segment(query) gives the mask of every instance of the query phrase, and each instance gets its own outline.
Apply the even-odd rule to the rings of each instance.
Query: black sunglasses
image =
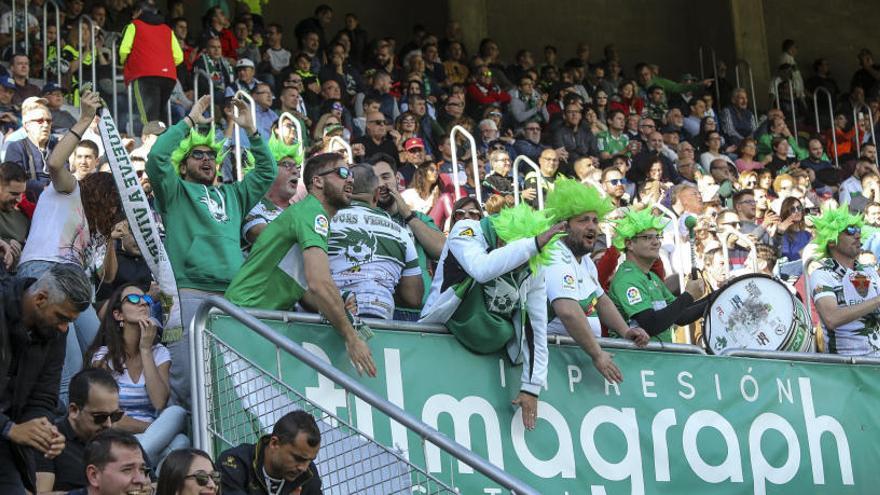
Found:
[[[459,209],[455,210],[455,216],[461,218],[466,217],[471,219],[478,220],[482,219],[482,211],[472,208],[470,209]]]
[[[118,410],[110,413],[90,413],[96,425],[102,425],[106,423],[107,419],[110,419],[111,423],[115,423],[121,420],[126,412]]]
[[[152,297],[148,295],[128,294],[123,298],[123,302],[128,302],[135,305],[140,304],[142,301],[148,305],[152,305],[154,301]]]
[[[329,175],[335,173],[338,177],[342,179],[346,179],[350,177],[351,173],[349,167],[339,167],[319,173],[318,176],[324,176]]]
[[[194,150],[190,152],[189,157],[193,158],[197,160],[203,160],[205,159],[216,160],[217,153],[212,150]]]
[[[861,232],[861,228],[857,226],[853,225],[851,225],[846,227],[844,231],[845,233],[851,236],[859,235]]]
[[[209,481],[213,481],[215,485],[219,485],[221,477],[220,473],[216,471],[209,473],[203,471],[199,471],[193,474],[185,476],[184,479],[188,479],[191,478],[195,480],[197,485],[201,487],[207,486]]]

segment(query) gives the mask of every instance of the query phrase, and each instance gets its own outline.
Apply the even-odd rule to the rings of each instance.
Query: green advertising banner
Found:
[[[474,355],[449,335],[377,330],[370,344],[380,375],[359,379],[371,389],[547,495],[708,493],[719,494],[863,494],[880,492],[880,367],[792,362],[641,351],[613,351],[625,381],[618,385],[605,383],[580,348],[551,345],[548,387],[540,396],[538,425],[534,431],[524,431],[520,414],[510,403],[517,394],[521,369],[512,365],[501,355]],[[361,401],[346,401],[346,395],[331,382],[286,354],[277,357],[274,346],[228,317],[215,316],[208,328],[237,351],[267,370],[282,369],[283,381],[317,404],[343,418],[352,417],[356,427],[380,442],[404,452],[412,462],[467,494],[502,494],[500,487],[429,445],[424,449],[420,439]],[[337,334],[328,326],[266,321],[271,327],[352,375],[356,375]]]

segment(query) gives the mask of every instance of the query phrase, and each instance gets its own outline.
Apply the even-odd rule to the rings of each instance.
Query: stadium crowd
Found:
[[[321,440],[314,419],[302,412],[283,417],[271,434],[223,453],[216,467],[209,454],[189,448],[187,419],[190,383],[188,329],[199,302],[218,294],[243,307],[320,312],[339,334],[358,373],[376,376],[365,318],[443,323],[471,352],[505,351],[524,368],[517,402],[526,428],[534,428],[538,395],[546,380],[548,338],[571,336],[608,381],[621,381],[623,375],[595,338],[618,336],[643,348],[649,341],[709,344],[700,322],[715,293],[741,274],[771,275],[816,310],[812,322],[823,331],[817,347],[826,352],[877,356],[880,351],[880,281],[875,268],[880,251],[880,178],[874,132],[880,118],[880,69],[867,48],[857,52],[860,67],[841,91],[825,58],[814,61],[810,78],[802,76],[795,40],[782,45],[768,109],[755,115],[750,94],[725,78],[672,77],[653,63],[624,60],[611,43],[597,56],[580,43],[570,58],[550,44],[539,55],[520,49],[507,59],[493,39],[465,47],[456,21],[437,34],[417,25],[407,41],[368,33],[355,13],[344,13],[344,30],[328,31],[337,12],[323,4],[298,24],[275,24],[241,3],[234,17],[219,6],[205,11],[199,27],[188,25],[186,2],[62,1],[60,32],[42,32],[42,1],[16,1],[17,14],[0,5],[0,156],[0,253],[3,259],[0,360],[0,481],[2,492],[147,493],[155,480],[160,494],[217,493],[321,493],[315,460]],[[97,124],[108,101],[125,102],[129,87],[134,103],[115,114],[131,164],[158,224],[177,287],[174,315],[144,254],[140,226],[130,224],[107,129]],[[814,92],[829,91],[834,106],[821,105],[812,121]],[[51,42],[43,54],[41,35]]]

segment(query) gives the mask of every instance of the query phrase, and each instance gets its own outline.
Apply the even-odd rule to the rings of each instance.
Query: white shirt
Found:
[[[598,271],[590,256],[584,255],[579,262],[564,242],[558,242],[557,247],[550,265],[544,269],[548,305],[548,318],[551,318],[547,328],[548,335],[569,335],[563,323],[552,309],[552,302],[558,299],[570,299],[578,303],[583,311],[591,329],[596,337],[601,337],[601,326],[596,308],[597,300],[605,294],[598,281]]]

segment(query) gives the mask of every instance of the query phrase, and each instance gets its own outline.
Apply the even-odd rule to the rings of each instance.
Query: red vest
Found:
[[[133,23],[136,29],[132,47],[124,66],[124,79],[126,84],[143,77],[163,77],[176,80],[176,68],[174,63],[171,40],[172,32],[166,24],[154,25],[143,22],[139,19],[135,19]]]

